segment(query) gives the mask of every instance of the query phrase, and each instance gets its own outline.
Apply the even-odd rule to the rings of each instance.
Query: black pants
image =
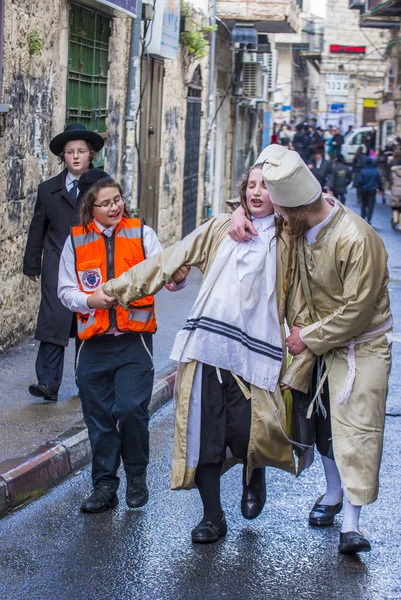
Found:
[[[346,193],[344,192],[338,192],[334,191],[334,195],[341,203],[345,205],[346,201]]]
[[[361,216],[364,220],[367,217],[368,222],[370,223],[373,215],[375,204],[376,194],[376,190],[369,190],[367,191],[361,190]]]
[[[139,334],[127,333],[119,336],[105,335],[89,339],[82,344],[78,362],[77,372],[83,412],[89,435],[92,451],[92,479],[94,487],[100,480],[116,490],[120,481],[116,474],[122,457],[125,472],[136,475],[144,473],[149,461],[149,413],[148,408],[152,392],[154,374],[152,360],[149,355],[152,351],[152,334],[143,334],[142,338],[146,344],[149,354],[146,350]]]
[[[330,408],[330,401],[328,380],[326,377],[321,393],[321,399],[327,414],[324,416],[320,408],[317,409],[314,416],[315,424],[316,446],[320,454],[329,458],[334,459],[332,439],[331,417]],[[316,368],[313,379],[312,399],[316,391]]]
[[[49,387],[56,392],[59,390],[62,380],[64,364],[64,359],[65,347],[48,342],[41,341],[40,343],[35,366],[37,378],[39,385],[44,385]],[[77,355],[81,342],[76,336],[75,341],[75,360]]]
[[[215,367],[203,364],[202,377],[201,420],[201,432],[199,465],[221,463],[226,457],[226,448],[229,447],[234,457],[246,460],[250,436],[251,418],[251,401],[246,398],[229,370],[220,369],[222,383],[219,381]]]

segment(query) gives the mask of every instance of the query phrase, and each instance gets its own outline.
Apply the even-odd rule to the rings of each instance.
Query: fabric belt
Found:
[[[324,373],[319,372],[322,369],[318,369],[318,381],[316,392],[309,406],[307,414],[307,418],[311,418],[314,406],[316,402],[321,409],[324,416],[326,416],[326,411],[321,400],[321,392],[330,370],[334,357],[336,348],[348,348],[347,362],[348,364],[348,373],[341,391],[336,399],[336,403],[340,406],[345,405],[351,394],[355,379],[356,372],[355,349],[355,345],[373,340],[390,331],[393,325],[392,317],[389,317],[382,325],[375,329],[364,333],[351,339],[346,343],[336,347],[331,357],[330,364],[326,365],[326,369]]]

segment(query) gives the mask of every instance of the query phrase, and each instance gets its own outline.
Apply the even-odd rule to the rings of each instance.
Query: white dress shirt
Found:
[[[68,192],[72,189],[73,185],[73,181],[76,180],[78,181],[79,178],[78,178],[73,175],[68,171],[66,177],[66,188]]]
[[[66,241],[61,255],[59,267],[58,290],[58,296],[63,305],[73,312],[79,312],[83,314],[89,314],[94,316],[96,309],[90,309],[87,304],[88,295],[81,290],[76,272],[74,251],[72,245],[71,236],[69,236]],[[163,250],[163,248],[154,230],[144,224],[143,233],[143,241],[145,257],[149,257]],[[104,235],[110,237],[115,229],[115,225],[108,228],[101,225],[95,220],[95,224]],[[186,278],[182,283],[178,284],[175,291],[182,289],[186,284]]]

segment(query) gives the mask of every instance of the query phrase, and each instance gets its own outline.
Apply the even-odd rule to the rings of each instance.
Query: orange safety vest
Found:
[[[133,266],[144,260],[145,256],[143,245],[143,224],[141,219],[135,218],[122,218],[111,237],[104,236],[92,220],[86,232],[83,226],[71,227],[71,238],[75,256],[76,270],[81,290],[89,295],[108,280],[119,276]],[[153,296],[148,296],[130,304],[129,308],[125,309],[120,305],[108,310],[96,309],[94,316],[78,313],[77,319],[78,329],[78,337],[83,340],[106,333],[112,328],[122,332],[131,332],[140,333],[147,332],[154,333],[157,328]]]

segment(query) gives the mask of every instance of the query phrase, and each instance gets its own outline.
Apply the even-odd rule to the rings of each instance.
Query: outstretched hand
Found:
[[[258,235],[257,232],[252,223],[245,215],[244,207],[240,206],[234,211],[232,216],[229,230],[229,234],[232,239],[237,242],[242,242],[251,240],[253,235],[254,236]]]
[[[98,287],[94,293],[89,296],[88,295],[87,304],[90,309],[94,308],[107,310],[117,305],[117,301],[115,297],[108,296],[104,291],[102,286]]]

